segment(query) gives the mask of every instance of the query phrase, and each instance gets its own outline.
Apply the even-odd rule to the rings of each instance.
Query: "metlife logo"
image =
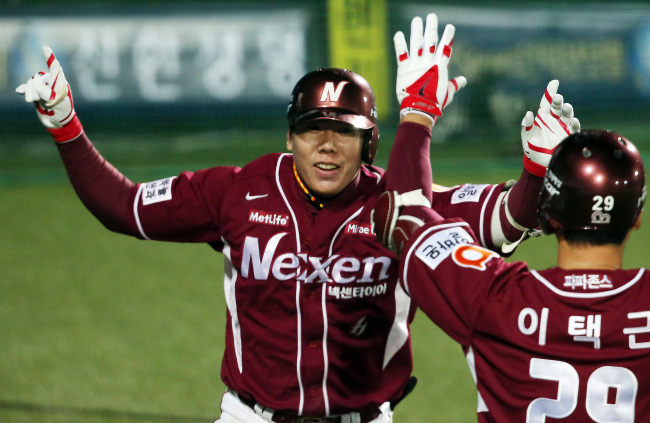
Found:
[[[286,227],[289,225],[289,214],[283,214],[270,212],[255,210],[250,210],[249,215],[249,222],[266,224],[268,225]]]

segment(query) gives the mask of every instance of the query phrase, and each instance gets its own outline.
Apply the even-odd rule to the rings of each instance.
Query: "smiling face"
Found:
[[[361,164],[361,153],[363,141],[363,131],[343,122],[328,120],[315,120],[295,125],[294,130],[287,133],[287,149],[292,152],[297,171],[303,182],[314,195],[323,198],[328,198],[338,195],[353,180],[359,171]]]

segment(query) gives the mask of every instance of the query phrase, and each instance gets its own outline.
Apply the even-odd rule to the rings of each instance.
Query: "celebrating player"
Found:
[[[623,249],[632,229],[639,229],[646,191],[643,162],[635,146],[627,139],[611,131],[589,130],[570,135],[554,150],[537,204],[538,218],[544,233],[555,233],[558,241],[557,267],[541,271],[530,271],[524,263],[506,263],[495,253],[479,246],[471,228],[459,219],[444,219],[432,209],[420,207],[394,207],[402,195],[394,191],[383,194],[373,215],[378,228],[388,228],[383,237],[398,236],[403,247],[400,280],[404,290],[431,320],[462,345],[478,389],[478,422],[545,422],[549,418],[570,422],[624,422],[645,421],[650,414],[650,307],[650,278],[644,269],[622,270]],[[400,174],[388,173],[389,178],[400,178]],[[388,219],[394,220],[394,225],[384,225]]]
[[[16,90],[36,104],[38,116],[56,142],[73,187],[87,208],[110,230],[148,240],[207,243],[225,256],[225,291],[227,307],[226,343],[221,374],[228,391],[223,395],[221,422],[299,422],[304,416],[315,422],[392,422],[392,408],[413,388],[412,365],[408,327],[415,310],[397,283],[398,259],[370,231],[370,213],[379,195],[386,190],[384,171],[371,165],[377,151],[379,133],[374,96],[371,88],[361,76],[344,69],[318,69],[303,76],[294,87],[289,106],[286,145],[291,154],[267,154],[243,167],[215,167],[144,183],[133,183],[103,159],[87,137],[74,110],[72,94],[60,65],[49,46],[42,48],[50,71],[39,73]],[[408,173],[412,159],[428,163],[432,125],[466,81],[461,77],[448,81],[448,68],[455,28],[448,24],[439,41],[435,15],[429,15],[425,29],[420,17],[412,20],[410,54],[401,32],[395,38],[398,66],[396,89],[401,106],[401,120],[391,160],[399,160],[397,169]],[[439,210],[469,221],[491,249],[522,237],[532,209],[518,201],[536,194],[542,179],[525,170],[522,178],[507,192],[505,184],[455,188],[443,193],[432,193],[430,174],[424,197],[414,199],[414,204],[435,204]],[[560,112],[540,132],[572,118],[572,109],[560,106]],[[538,116],[551,111],[551,100],[545,102]],[[541,138],[535,134],[530,145],[538,145]]]

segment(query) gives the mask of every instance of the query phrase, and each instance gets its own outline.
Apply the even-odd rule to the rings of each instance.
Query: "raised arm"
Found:
[[[420,18],[416,17],[412,20],[410,44],[408,48],[403,33],[397,32],[394,38],[396,55],[398,64],[397,77],[397,94],[401,107],[400,114],[402,118],[389,160],[387,174],[387,190],[400,194],[419,190],[424,198],[431,201],[433,197],[431,188],[432,174],[429,158],[430,131],[445,107],[450,103],[455,93],[467,83],[462,76],[448,81],[448,66],[451,55],[455,28],[448,24],[439,43],[437,33],[437,18],[435,14],[429,14],[425,29]],[[552,80],[542,98],[536,117],[529,111],[522,122],[522,142],[524,149],[524,168],[518,182],[494,185],[475,195],[470,202],[455,201],[453,192],[435,197],[433,208],[444,217],[458,217],[468,221],[485,246],[502,254],[510,254],[525,237],[538,226],[536,219],[535,206],[548,160],[554,148],[563,138],[579,129],[579,122],[573,115],[573,109],[570,104],[565,104],[561,95],[557,94],[558,82]],[[427,204],[409,194],[408,201]]]
[[[51,134],[58,148],[72,184],[82,202],[108,229],[125,234],[134,234],[134,229],[130,223],[128,217],[133,198],[135,195],[136,185],[123,175],[100,155],[86,136],[75,111],[72,93],[61,66],[50,47],[44,45],[42,49],[48,68],[48,72],[38,72],[24,84],[16,88],[16,92],[23,95],[26,101],[34,104],[40,121]]]
[[[523,170],[521,176],[511,189],[501,194],[492,218],[492,242],[505,253],[513,251],[529,230],[539,227],[536,216],[536,203],[550,158],[555,148],[564,138],[580,129],[580,121],[575,117],[572,105],[564,102],[563,96],[558,93],[559,80],[551,80],[542,96],[536,116],[529,110],[525,115],[521,124],[521,136],[524,155],[523,160]]]
[[[429,163],[431,130],[445,108],[451,103],[456,92],[466,86],[466,79],[461,76],[449,80],[448,67],[451,56],[455,30],[454,25],[447,25],[440,39],[438,37],[438,20],[436,15],[432,13],[427,15],[425,25],[420,17],[413,18],[411,23],[410,42],[408,47],[403,32],[399,31],[394,35],[394,42],[397,65],[396,90],[397,98],[400,105],[400,123],[389,159],[387,175],[387,189],[402,192],[410,191],[416,187],[423,187],[423,195],[430,200],[432,175]],[[400,178],[390,178],[392,172],[400,172]]]
[[[455,29],[454,25],[447,25],[439,41],[438,36],[438,22],[436,14],[428,14],[425,28],[421,18],[415,17],[411,23],[410,46],[408,47],[403,33],[399,30],[394,37],[397,65],[396,95],[400,105],[400,123],[388,163],[386,187],[388,191],[380,197],[374,210],[372,219],[374,232],[386,246],[399,253],[413,225],[422,224],[417,215],[424,219],[436,219],[441,217],[431,208],[432,188],[432,176],[429,151],[430,132],[444,108],[450,104],[456,92],[466,86],[466,79],[461,76],[449,80],[448,67],[451,56]],[[407,219],[398,216],[402,207]]]

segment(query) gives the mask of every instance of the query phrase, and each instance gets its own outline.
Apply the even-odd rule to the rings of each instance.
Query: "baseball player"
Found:
[[[378,228],[384,228],[401,241],[400,287],[429,318],[462,346],[478,389],[478,422],[511,421],[537,423],[551,421],[574,422],[646,422],[650,413],[650,279],[645,269],[622,270],[623,249],[631,231],[639,228],[646,192],[643,162],[635,146],[626,138],[610,131],[588,130],[570,135],[556,149],[552,156],[537,205],[538,218],[544,233],[555,233],[558,243],[557,267],[541,271],[530,271],[524,263],[505,263],[497,254],[482,247],[468,224],[459,219],[444,219],[432,209],[420,207],[395,208],[399,198],[421,192],[416,190],[407,193],[387,192],[377,203],[373,217]],[[392,225],[381,225],[399,214]],[[400,177],[388,168],[389,178]]]
[[[222,398],[220,422],[329,422],[391,423],[393,406],[413,388],[412,365],[408,327],[414,312],[410,299],[397,284],[398,257],[378,241],[370,229],[370,213],[379,195],[385,191],[385,171],[372,165],[380,139],[373,90],[361,76],[344,69],[319,69],[303,76],[294,87],[288,111],[287,149],[293,154],[268,154],[242,167],[214,167],[143,183],[133,183],[107,162],[91,144],[76,114],[72,94],[60,65],[49,46],[43,48],[49,71],[40,72],[16,90],[36,105],[38,117],[54,138],[74,189],[87,208],[110,230],[147,240],[207,243],[225,256],[224,284],[227,307],[226,340],[221,375],[228,389]],[[432,125],[465,82],[462,76],[449,81],[447,71],[455,29],[449,24],[438,42],[437,20],[428,16],[426,29],[420,17],[413,20],[409,55],[401,41],[396,89],[401,102],[401,120],[394,149],[394,158],[402,161],[402,171],[408,172],[407,160],[427,160]],[[471,188],[460,186],[440,194],[430,194],[426,201],[470,221],[475,230],[485,234],[485,245],[496,249],[507,243],[505,232],[519,239],[526,229],[518,219],[525,217],[527,208],[505,199],[505,183]],[[536,182],[534,174],[523,178],[510,189],[524,199]],[[551,117],[550,127],[570,117],[566,113]],[[544,110],[552,110],[549,101]]]

